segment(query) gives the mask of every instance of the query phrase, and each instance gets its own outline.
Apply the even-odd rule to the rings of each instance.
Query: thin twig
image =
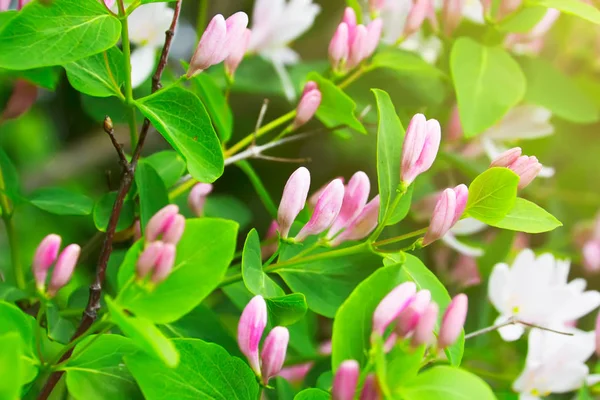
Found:
[[[256,146],[257,133],[258,131],[261,127],[267,110],[268,109],[269,101],[268,99],[264,99],[264,100],[259,113],[253,134],[253,138],[252,143],[250,147],[252,147]]]
[[[534,324],[526,322],[517,319],[513,316],[506,321],[484,328],[470,333],[465,335],[465,340],[484,334],[494,331],[506,326],[515,324],[519,324],[524,325],[529,327],[547,331],[558,334],[569,336],[573,336],[573,334],[568,332],[559,331]]]
[[[132,156],[131,162],[126,165],[111,215],[99,259],[95,279],[90,286],[88,303],[84,312],[79,326],[71,339],[71,343],[88,331],[96,319],[100,304],[102,285],[105,278],[106,270],[109,258],[112,251],[112,246],[117,225],[125,198],[131,187],[134,178],[135,172],[150,126],[150,121],[145,118],[140,134],[138,142]],[[166,65],[169,51],[181,9],[182,0],[178,0],[175,6],[174,15],[170,28],[165,34],[165,41],[158,66],[153,77],[152,94],[160,88],[160,81]],[[38,400],[46,400],[60,379],[64,371],[55,371],[49,378],[38,397]],[[60,358],[59,363],[69,359],[72,354],[74,346]],[[116,146],[118,152],[119,146]]]
[[[123,145],[118,142],[114,134],[114,129],[112,121],[110,117],[106,115],[104,122],[104,127],[103,125],[104,130],[109,136],[114,147],[119,157],[121,163],[124,168],[127,169],[129,165],[129,163],[123,150]]]
[[[287,143],[300,140],[315,134],[314,132],[307,132],[285,138],[259,146],[252,146],[246,150],[226,159],[225,162],[225,166],[230,165],[242,160],[252,158],[256,158],[265,157],[261,154],[266,150],[280,146]]]

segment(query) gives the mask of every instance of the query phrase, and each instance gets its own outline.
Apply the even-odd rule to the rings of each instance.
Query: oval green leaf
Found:
[[[94,201],[85,195],[61,188],[44,188],[36,191],[29,196],[29,202],[38,208],[53,214],[62,215],[90,215],[94,207]]]
[[[160,151],[144,158],[144,161],[151,165],[156,171],[164,182],[164,186],[168,188],[176,184],[186,170],[186,165],[185,161],[177,152],[170,150]]]
[[[158,211],[169,203],[168,193],[163,181],[155,169],[147,161],[141,160],[135,172],[135,181],[139,197],[140,219],[142,229],[145,229],[146,224],[151,217]]]
[[[528,233],[539,233],[551,231],[561,226],[563,224],[552,215],[536,204],[522,198],[517,198],[513,207],[503,219],[490,225],[500,228],[510,230]]]
[[[464,215],[468,215],[488,224],[496,223],[503,219],[514,206],[517,195],[517,188],[519,180],[519,176],[509,169],[505,168],[494,167],[485,171],[474,179],[469,187],[469,192],[468,199]]]
[[[576,16],[596,24],[600,24],[600,11],[594,6],[578,0],[532,0],[530,4],[532,6],[538,5],[550,8],[554,8],[559,10],[562,12]]]
[[[93,218],[96,228],[102,232],[106,232],[114,204],[117,196],[117,192],[111,192],[104,195],[96,204],[93,211]],[[125,199],[117,225],[116,232],[122,231],[132,226],[134,221],[135,205],[133,201]]]
[[[252,229],[248,234],[244,246],[242,256],[242,272],[244,283],[250,292],[257,295],[261,295],[266,298],[284,296],[285,292],[262,270],[262,260],[260,239],[256,229]]]
[[[117,47],[113,47],[108,50],[80,60],[64,65],[68,79],[72,86],[78,91],[92,96],[101,97],[117,96],[123,98],[120,88],[124,82],[125,77],[124,60],[123,55]]]

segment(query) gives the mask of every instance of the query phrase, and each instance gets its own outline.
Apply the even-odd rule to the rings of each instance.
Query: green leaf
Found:
[[[524,7],[500,21],[498,29],[505,32],[524,33],[528,33],[544,17],[547,11],[545,7],[538,7]]]
[[[356,118],[355,113],[356,105],[353,100],[332,82],[315,72],[311,72],[306,79],[316,82],[322,95],[321,103],[316,113],[317,118],[328,128],[332,128],[341,125],[345,125],[363,134],[367,133],[361,122]]]
[[[283,296],[285,293],[282,288],[277,285],[262,269],[262,261],[260,239],[256,229],[252,229],[248,234],[243,249],[241,266],[244,283],[250,292],[257,295],[261,295],[266,298]]]
[[[330,394],[323,390],[315,388],[309,388],[303,390],[297,394],[294,398],[294,400],[330,400],[331,398]]]
[[[24,377],[21,360],[24,356],[23,344],[18,332],[11,332],[0,335],[0,347],[2,350],[0,353],[0,375],[3,379],[0,379],[0,398],[10,400],[21,398],[21,388]]]
[[[92,96],[101,97],[107,97],[115,95],[118,97],[123,97],[120,89],[124,81],[126,74],[124,67],[124,56],[117,47],[113,47],[108,50],[80,60],[64,65],[70,84],[78,91]]]
[[[186,170],[186,165],[185,161],[177,152],[170,150],[160,151],[144,158],[144,161],[152,166],[163,180],[165,187],[169,188],[176,183]]]
[[[111,192],[104,195],[96,204],[93,211],[93,217],[94,223],[97,229],[103,232],[106,232],[114,204],[117,196],[117,192]],[[134,221],[135,206],[134,202],[128,199],[125,199],[117,225],[116,232],[122,231],[132,226]]]
[[[504,218],[514,206],[517,195],[517,189],[519,178],[514,172],[507,168],[494,167],[487,170],[474,179],[469,187],[469,192],[468,199],[464,215],[468,215],[488,224],[496,223]]]
[[[199,399],[256,400],[258,396],[258,384],[253,372],[247,364],[238,358],[230,356],[224,349],[217,345],[194,339],[178,339],[172,341],[179,352],[181,359],[178,368],[166,369],[162,364],[142,353],[125,357],[126,364],[137,381],[144,395],[147,400],[178,399],[190,398]]]
[[[191,79],[193,92],[194,91],[205,105],[207,110],[210,115],[216,130],[223,143],[227,142],[231,138],[233,127],[233,115],[231,110],[221,88],[217,85],[212,77],[207,74],[199,74]]]
[[[388,94],[382,90],[371,89],[377,101],[378,117],[377,148],[377,173],[380,198],[379,223],[389,218],[389,214],[395,212],[391,208],[395,198],[399,195],[397,191],[400,183],[400,170],[402,147],[405,131],[397,115],[393,104]]]
[[[147,319],[126,314],[125,310],[114,300],[108,296],[105,296],[105,300],[110,313],[111,320],[118,326],[120,330],[132,340],[135,345],[147,353],[162,361],[160,364],[164,370],[164,364],[172,368],[178,365],[180,357],[177,350],[171,341],[167,339],[155,325]]]
[[[186,160],[189,173],[197,180],[203,182],[214,182],[224,171],[224,158],[220,143],[212,125],[209,115],[197,96],[187,90],[177,87],[161,90],[152,95],[140,99],[136,103],[140,110],[152,123],[161,134]]]
[[[0,185],[0,191],[6,194],[11,200],[16,201],[20,198],[20,185],[18,173],[14,165],[11,160],[5,152],[0,148],[0,173],[2,175],[4,186]]]
[[[158,211],[169,203],[168,193],[163,181],[156,170],[146,160],[140,161],[135,173],[135,180],[139,197],[140,219],[142,230],[144,229],[149,219]]]
[[[36,85],[47,89],[53,91],[55,90],[60,80],[62,71],[60,67],[45,67],[39,68],[19,71],[7,70],[1,70],[4,72],[15,78],[20,78],[28,81]]]
[[[180,318],[191,311],[219,286],[234,255],[237,235],[237,224],[232,221],[208,218],[187,219],[184,233],[177,247],[176,260],[172,272],[166,280],[152,290],[148,289],[146,285],[135,281],[135,265],[143,244],[141,240],[129,250],[119,272],[118,278],[120,289],[119,303],[138,316],[146,318],[156,323],[170,323]]]
[[[243,230],[249,225],[253,218],[252,213],[247,204],[235,197],[224,194],[211,194],[206,200],[204,208],[204,215],[208,217],[220,218],[233,220],[239,224],[239,229]]]
[[[48,303],[46,312],[47,324],[47,330],[48,338],[62,344],[68,343],[76,330],[76,326],[70,319],[64,318],[60,315],[60,309],[53,303]]]
[[[79,400],[103,400],[107,399],[126,400],[140,397],[139,390],[135,381],[123,363],[123,357],[133,354],[138,351],[137,346],[128,338],[113,334],[104,334],[98,337],[92,336],[87,338],[76,346],[73,355],[62,369],[66,374],[66,384],[70,395]]]
[[[560,118],[577,123],[592,123],[598,121],[599,117],[599,110],[590,97],[580,89],[573,80],[555,67],[549,62],[542,59],[532,58],[524,58],[522,62],[523,70],[527,78],[527,91],[525,95],[525,101],[544,107]]]
[[[517,198],[513,207],[504,218],[490,225],[500,228],[528,233],[538,233],[551,231],[561,226],[562,223],[545,210],[534,203],[522,198]]]
[[[387,358],[389,360],[386,367],[387,383],[389,389],[393,392],[400,387],[406,382],[416,377],[421,367],[426,350],[425,345],[413,350],[409,345],[404,346],[396,345],[388,355]]]
[[[450,57],[450,66],[456,92],[461,122],[465,133],[465,137],[469,138],[481,133],[498,122],[509,110],[520,102],[525,94],[526,80],[517,62],[504,50],[498,47],[490,47],[484,46],[469,38],[461,37],[453,45]]]
[[[296,293],[288,295],[283,295],[280,297],[265,298],[269,314],[269,323],[273,326],[287,326],[295,323],[302,319],[308,310],[308,306],[304,294],[300,293]]]
[[[0,33],[0,67],[22,70],[48,66],[66,64],[95,54],[106,50],[114,46],[118,41],[121,31],[121,25],[118,19],[109,13],[105,6],[96,0],[53,0],[51,7],[40,1],[35,1],[25,7],[13,18],[6,24]]]
[[[33,335],[32,326],[37,326],[33,318],[23,313],[19,308],[12,304],[0,300],[0,335],[17,333],[22,341],[20,364],[22,381],[18,382],[22,385],[31,381],[37,376],[39,363],[34,351],[33,347],[35,340]]]
[[[324,316],[332,318],[339,307],[353,290],[356,285],[369,275],[381,265],[381,258],[371,253],[359,253],[320,260],[297,263],[292,262],[291,265],[284,265],[273,271],[280,275],[293,292],[305,294],[309,308],[313,311]]]
[[[488,384],[480,378],[469,372],[456,368],[444,366],[436,366],[420,374],[412,380],[404,384],[398,391],[402,399],[407,400],[465,400],[469,399],[486,400],[495,400],[496,398]]]
[[[173,2],[177,0],[141,0],[141,4],[146,4],[160,2]]]
[[[29,202],[40,209],[58,215],[87,215],[91,214],[94,207],[94,201],[90,198],[82,194],[78,193],[62,188],[43,188],[36,191],[29,196]]]
[[[532,0],[530,5],[534,6],[537,5],[549,8],[554,8],[564,13],[574,15],[581,18],[596,24],[600,24],[600,12],[596,7],[578,0]]]

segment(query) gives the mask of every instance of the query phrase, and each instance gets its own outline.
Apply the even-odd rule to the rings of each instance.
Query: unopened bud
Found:
[[[349,54],[348,37],[348,25],[342,21],[338,26],[330,42],[329,47],[329,59],[331,64],[334,71],[339,71],[345,64]]]
[[[360,240],[366,237],[375,229],[378,224],[378,219],[380,203],[380,198],[378,194],[368,203],[365,206],[361,212],[347,228],[330,242],[331,246],[337,246],[345,241],[354,240]]]
[[[157,262],[161,256],[164,245],[164,243],[160,241],[154,241],[149,244],[141,253],[136,264],[136,268],[137,274],[138,279],[144,279],[150,272],[155,266]]]
[[[68,283],[71,278],[77,263],[81,250],[80,246],[76,244],[71,244],[64,249],[58,257],[51,279],[47,294],[52,297],[63,287]]]
[[[402,151],[401,178],[405,185],[409,185],[414,181],[416,177],[430,168],[436,158],[441,139],[441,128],[438,121],[433,119],[427,120],[423,114],[416,114],[411,120],[407,129]]]
[[[238,333],[237,340],[241,351],[247,358],[251,367],[256,374],[261,377],[261,371],[259,357],[259,346],[261,338],[267,323],[267,308],[266,303],[262,296],[257,295],[247,304],[243,311],[238,324]]]
[[[263,349],[261,353],[262,371],[262,375],[263,383],[266,385],[271,377],[276,376],[280,372],[285,360],[289,338],[289,332],[287,328],[279,326],[272,329],[265,340],[263,345]]]
[[[341,180],[334,180],[326,187],[318,200],[312,215],[310,219],[300,231],[294,240],[300,242],[310,235],[316,235],[326,230],[333,224],[339,213],[343,202],[344,194],[344,186]]]
[[[363,171],[359,171],[354,174],[345,187],[343,202],[338,216],[329,231],[327,237],[332,238],[340,231],[350,225],[360,214],[364,208],[367,202],[370,190],[370,181],[367,175]]]
[[[383,19],[377,18],[369,23],[367,26],[367,36],[365,48],[365,52],[364,57],[367,58],[371,56],[375,51],[380,41],[383,27]]]
[[[170,243],[165,243],[162,249],[160,256],[156,262],[153,274],[152,275],[152,282],[157,284],[163,281],[168,277],[172,270],[174,265],[176,252],[176,248],[174,244]]]
[[[104,120],[104,128],[105,132],[109,133],[113,132],[114,128],[112,120],[109,116],[106,116]]]
[[[310,172],[304,167],[299,167],[289,178],[284,188],[282,198],[278,209],[277,222],[279,226],[279,231],[282,238],[287,238],[291,227],[296,218],[305,205],[310,185]]]
[[[438,200],[434,209],[428,230],[424,238],[423,245],[427,245],[439,239],[447,233],[461,217],[465,209],[468,198],[468,189],[463,183],[453,188],[449,188],[443,191]]]
[[[310,80],[305,86],[302,96],[297,107],[295,120],[294,121],[294,127],[297,128],[305,124],[313,118],[319,107],[322,99],[321,93],[316,83]]]
[[[195,215],[199,217],[203,215],[204,209],[205,204],[208,196],[213,190],[213,185],[208,183],[197,183],[192,189],[189,194],[188,199],[188,204],[190,208]]]
[[[416,328],[421,316],[425,311],[431,300],[431,294],[429,290],[419,290],[414,297],[413,302],[398,316],[395,331],[400,337],[405,337]]]
[[[366,27],[363,25],[356,26],[352,42],[351,41],[347,67],[348,65],[348,69],[352,69],[357,66],[366,58],[368,41],[368,33]]]
[[[240,40],[233,44],[233,46],[229,54],[225,60],[225,69],[227,74],[231,77],[233,77],[237,69],[242,61],[244,57],[250,41],[251,35],[251,30],[246,28]]]
[[[353,400],[357,385],[360,371],[360,368],[358,362],[354,360],[346,360],[339,365],[334,377],[331,394],[332,394],[332,400]]]
[[[431,344],[434,336],[433,332],[437,321],[438,311],[438,307],[436,303],[432,302],[431,301],[419,319],[417,326],[415,327],[411,341],[411,345],[414,347]]]
[[[147,223],[145,231],[145,237],[147,242],[152,242],[156,240],[161,236],[165,242],[169,242],[175,244],[178,242],[183,232],[185,225],[185,219],[179,213],[178,205],[170,204],[158,211]]]
[[[600,270],[600,240],[590,240],[584,244],[582,249],[583,261],[584,266],[588,272],[596,272]]]
[[[381,396],[375,374],[371,373],[366,377],[359,399],[362,400],[380,400]]]
[[[491,162],[490,167],[506,167],[508,168],[514,163],[521,157],[522,151],[520,147],[516,147],[508,150],[504,152],[497,157]]]
[[[49,269],[56,260],[57,258],[61,243],[61,236],[54,234],[50,234],[41,241],[36,250],[32,266],[33,273],[38,290],[43,291]]]
[[[227,31],[226,23],[224,18],[221,14],[217,14],[212,19],[206,28],[192,57],[188,71],[186,76],[191,77],[201,72],[211,66],[218,63],[219,54],[225,42]]]
[[[416,290],[416,286],[414,282],[405,282],[396,287],[382,299],[376,308],[373,315],[373,332],[381,336],[383,335],[389,324],[395,320],[401,312],[402,312],[412,303]]]
[[[443,3],[443,7],[442,14],[444,31],[447,36],[451,35],[459,25],[462,18],[465,0],[445,0]]]
[[[404,37],[409,36],[420,29],[428,13],[430,5],[430,0],[413,0],[413,4],[411,9],[407,17],[404,29]]]
[[[442,320],[438,340],[438,348],[444,348],[452,344],[456,341],[462,330],[466,319],[468,307],[468,300],[467,296],[463,294],[456,295],[447,308]]]

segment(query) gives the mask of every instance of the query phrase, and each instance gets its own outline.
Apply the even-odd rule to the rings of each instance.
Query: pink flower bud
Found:
[[[531,183],[543,168],[542,164],[538,160],[535,156],[520,156],[509,168],[518,175],[520,178],[518,186],[519,189],[523,189]]]
[[[595,335],[596,353],[599,357],[600,355],[600,313],[599,313],[596,319],[595,328]]]
[[[368,236],[376,227],[378,223],[378,219],[380,202],[380,198],[378,194],[364,207],[362,211],[347,228],[330,242],[331,246],[337,246],[345,241],[352,240],[360,240]]]
[[[522,151],[520,147],[516,147],[508,150],[504,152],[494,159],[490,165],[490,167],[505,167],[509,168],[514,163],[521,157]]]
[[[343,15],[342,22],[346,24],[348,29],[348,43],[349,45],[354,41],[355,33],[356,35],[357,19],[356,14],[353,8],[349,7],[346,7]]]
[[[201,72],[211,66],[218,63],[218,58],[224,45],[227,33],[227,26],[224,18],[221,14],[217,14],[212,19],[205,30],[193,55],[186,76],[191,77]]]
[[[0,121],[5,120],[13,119],[17,118],[29,110],[36,101],[37,97],[38,87],[24,80],[20,79],[15,82],[13,90],[4,110],[0,115]]]
[[[153,275],[152,276],[152,281],[157,284],[163,281],[168,277],[172,270],[174,265],[176,252],[176,248],[174,244],[170,243],[165,243],[162,249],[160,256],[156,262]]]
[[[411,120],[407,130],[403,145],[401,178],[405,185],[411,184],[418,175],[426,171],[430,168],[434,161],[438,152],[441,139],[441,129],[438,121],[433,119],[427,121],[423,114],[416,114]]]
[[[369,23],[367,27],[367,37],[364,57],[367,58],[371,56],[376,50],[380,40],[382,34],[383,24],[383,19],[377,18]]]
[[[450,345],[456,341],[462,330],[465,322],[468,308],[468,300],[467,296],[463,294],[459,294],[453,298],[445,312],[442,320],[438,340],[438,348],[444,348]]]
[[[338,71],[345,63],[348,58],[349,53],[348,36],[348,25],[342,21],[338,26],[330,42],[329,47],[329,59],[331,64],[334,71]]]
[[[372,373],[367,376],[360,395],[360,400],[377,400],[381,399],[381,394],[379,393],[379,389],[375,374]]]
[[[365,59],[367,51],[368,39],[367,37],[368,33],[366,27],[363,25],[356,26],[354,37],[350,45],[349,57],[347,65],[350,70],[357,66]]]
[[[294,240],[300,242],[310,235],[316,235],[328,229],[333,223],[339,214],[342,204],[344,196],[344,186],[341,180],[334,180],[327,186],[318,200],[312,215],[310,219],[300,231]]]
[[[360,214],[364,208],[367,202],[370,190],[370,181],[367,175],[363,171],[358,171],[351,178],[345,188],[343,202],[338,216],[331,227],[327,236],[328,238],[332,238],[341,230],[350,225]]]
[[[10,6],[11,0],[0,0],[0,11],[6,11],[8,10]]]
[[[308,204],[311,209],[314,209],[318,201],[318,200],[325,189],[332,181],[334,180],[332,180],[322,186],[310,196],[308,200]],[[339,176],[334,179],[338,179],[344,183],[345,182],[345,178],[343,176]]]
[[[291,227],[296,218],[305,205],[310,185],[310,172],[304,167],[300,167],[289,178],[284,188],[282,198],[279,206],[277,220],[279,227],[279,231],[282,238],[287,238]]]
[[[315,363],[309,362],[305,363],[282,368],[278,376],[279,376],[285,379],[289,382],[293,384],[299,383],[303,381]]]
[[[468,196],[468,188],[462,184],[453,189],[449,188],[443,191],[438,200],[434,210],[428,230],[424,238],[423,245],[427,245],[444,236],[461,217],[465,209]]]
[[[413,5],[407,17],[404,29],[404,36],[409,36],[420,29],[428,13],[430,5],[429,2],[431,0],[413,0]]]
[[[318,351],[318,353],[322,355],[331,355],[332,353],[332,342],[331,340],[327,340],[319,344]]]
[[[307,123],[311,119],[312,119],[320,105],[322,97],[320,90],[315,82],[309,81],[306,85],[304,91],[297,107],[296,117],[294,123],[294,127],[297,128]]]
[[[481,3],[484,11],[484,14],[489,16],[491,12],[492,4],[492,0],[480,0]]]
[[[114,5],[116,1],[117,0],[104,0],[104,2],[107,8],[111,9]]]
[[[163,235],[163,241],[167,243],[176,244],[178,243],[182,236],[185,228],[185,218],[182,214],[177,214],[174,218],[172,222],[165,231]]]
[[[211,193],[213,189],[213,185],[208,183],[197,183],[192,189],[189,194],[188,199],[188,203],[189,207],[196,216],[202,216],[207,197]]]
[[[238,324],[238,344],[242,353],[246,356],[251,367],[259,377],[261,373],[259,358],[259,343],[267,323],[267,306],[262,296],[258,295],[251,299],[243,311]]]
[[[146,241],[151,242],[157,240],[159,236],[164,235],[170,230],[176,221],[176,218],[179,212],[178,205],[170,204],[158,211],[147,223],[145,231]],[[175,237],[177,232],[172,232],[170,236]],[[179,227],[175,227],[175,229],[179,229]]]
[[[477,285],[481,282],[481,276],[479,272],[477,264],[474,258],[464,254],[460,254],[451,272],[451,280],[459,285],[464,288],[472,286]]]
[[[48,235],[41,241],[36,250],[32,266],[33,274],[36,282],[36,286],[41,292],[44,289],[49,268],[50,268],[57,258],[61,243],[61,237],[55,234]]]
[[[465,5],[465,0],[447,0],[443,2],[442,19],[443,19],[444,31],[447,36],[451,36],[454,31],[458,26],[462,18],[463,9]]]
[[[332,395],[332,400],[353,400],[357,385],[360,371],[360,368],[358,362],[354,360],[346,360],[339,365],[334,377],[331,393]]]
[[[269,379],[280,372],[284,362],[286,355],[287,348],[289,340],[289,332],[287,328],[279,326],[272,329],[265,340],[261,354],[262,368],[262,378],[264,384],[268,384]]]
[[[438,311],[438,305],[432,301],[427,307],[421,316],[417,325],[414,330],[413,335],[411,341],[411,346],[416,347],[423,345],[428,345],[432,342],[433,338],[433,332],[435,325],[437,321]]]
[[[230,52],[225,61],[225,68],[226,72],[230,77],[234,76],[235,72],[242,61],[244,57],[250,41],[251,35],[251,29],[245,29],[239,41],[234,42]]]
[[[401,312],[405,310],[410,305],[414,298],[416,291],[416,286],[414,282],[405,282],[396,287],[381,300],[374,312],[373,317],[373,332],[381,336],[383,335],[389,324],[395,320]]]
[[[405,337],[416,328],[421,316],[425,311],[431,300],[431,294],[429,290],[421,290],[414,295],[413,303],[398,315],[395,332],[401,337]]]
[[[586,242],[582,249],[583,258],[583,262],[584,266],[588,272],[596,272],[600,270],[600,241],[596,240],[592,240],[587,242]]]
[[[69,282],[73,273],[79,257],[81,250],[80,246],[76,244],[71,244],[64,249],[59,256],[53,272],[48,290],[48,295],[52,297],[63,287]]]
[[[154,268],[162,254],[164,243],[160,241],[154,241],[147,245],[140,255],[136,264],[136,270],[138,279],[144,279],[150,271]]]

